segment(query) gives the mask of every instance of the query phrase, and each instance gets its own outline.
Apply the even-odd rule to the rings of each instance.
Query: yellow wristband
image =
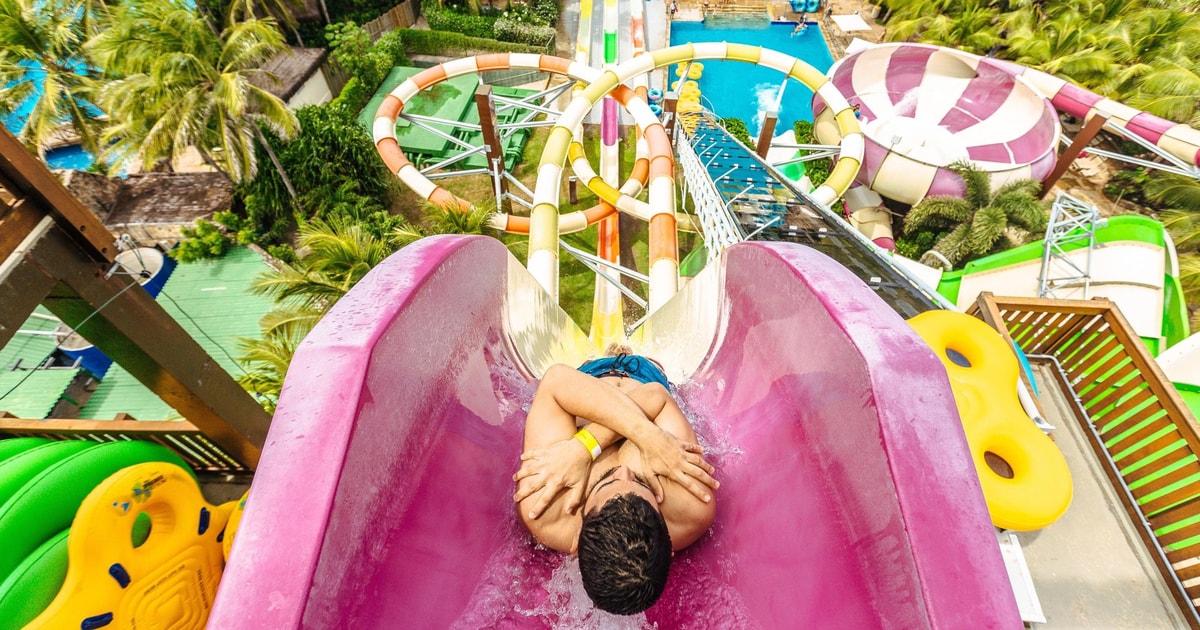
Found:
[[[585,428],[580,428],[573,437],[581,442],[590,453],[593,461],[601,454],[601,447],[595,437]]]

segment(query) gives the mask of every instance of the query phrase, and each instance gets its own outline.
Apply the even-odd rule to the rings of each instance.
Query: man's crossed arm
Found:
[[[591,423],[587,427],[603,448],[624,438],[631,440],[640,450],[648,484],[660,502],[665,498],[661,477],[676,482],[702,502],[711,501],[711,491],[720,485],[712,476],[713,467],[704,460],[694,432],[671,394],[658,383],[643,385],[627,394],[612,384],[582,373],[565,365],[555,365],[548,369],[538,388],[527,417],[521,467],[513,477],[518,485],[514,500],[528,510],[527,518],[536,519],[564,492],[568,493],[564,506],[564,514],[572,514],[582,505],[592,458],[588,448],[575,438],[577,416]],[[537,497],[532,504],[525,501],[531,497]]]

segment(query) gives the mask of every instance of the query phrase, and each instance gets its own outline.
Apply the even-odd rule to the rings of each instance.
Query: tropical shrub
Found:
[[[721,123],[728,133],[748,147],[754,148],[755,143],[744,121],[739,118],[733,117],[721,119]]]
[[[1160,175],[1153,174],[1144,167],[1135,167],[1121,170],[1113,174],[1104,188],[1104,194],[1115,201],[1113,202],[1127,201],[1138,204],[1145,204],[1147,200],[1145,189],[1148,184]]]
[[[560,13],[560,9],[559,0],[530,0],[529,6],[534,17],[537,21],[537,23],[552,27],[556,26]]]
[[[554,28],[505,18],[495,20],[494,29],[494,35],[497,40],[507,42],[519,43],[551,49],[555,34]]]
[[[330,16],[330,22],[335,23],[349,21],[360,24],[366,23],[377,18],[394,7],[399,0],[324,0]]]
[[[964,180],[966,191],[964,197],[942,196],[927,197],[914,206],[905,217],[903,239],[908,249],[929,236],[919,236],[921,232],[941,233],[929,252],[922,256],[921,261],[931,265],[956,267],[972,260],[1017,246],[1044,232],[1048,217],[1048,202],[1041,201],[1041,183],[1030,179],[1007,182],[993,193],[986,173],[965,162],[958,162],[949,167]]]
[[[471,37],[454,32],[413,29],[405,29],[396,32],[407,54],[447,55],[460,56],[493,52],[506,52],[539,53],[544,52],[543,47],[511,42],[501,42],[491,38]]]
[[[804,163],[806,175],[814,186],[819,186],[827,179],[832,167],[831,160],[818,159],[809,161]],[[794,136],[797,144],[818,144],[813,132],[813,126],[810,121],[799,120],[794,123]]]
[[[350,73],[362,85],[357,89],[368,90],[366,101],[395,65],[408,65],[399,31],[389,32],[373,43],[367,31],[351,22],[326,25],[326,34],[330,49],[330,58],[338,65]]]
[[[484,15],[477,15],[461,12],[452,7],[439,8],[436,2],[425,1],[422,5],[422,12],[431,30],[455,32],[474,37],[492,37],[493,26],[496,21],[495,17]]]
[[[303,107],[297,113],[301,131],[286,145],[276,139],[278,157],[295,183],[304,216],[327,217],[349,213],[358,217],[366,217],[374,212],[385,211],[392,194],[392,177],[379,157],[369,134],[356,120],[355,110],[337,102],[325,105]],[[241,189],[254,240],[264,246],[282,242],[295,221],[293,208],[275,172],[264,170],[255,179]]]
[[[236,243],[246,244],[250,242],[253,236],[246,221],[229,211],[214,213],[212,222],[201,218],[191,227],[186,227],[181,230],[184,238],[177,247],[171,250],[170,254],[181,262],[192,262],[205,259],[220,258]]]
[[[214,223],[204,219],[198,219],[193,227],[185,227],[181,230],[184,237],[177,246],[170,251],[170,255],[182,262],[187,263],[205,259],[220,258],[232,247],[232,241],[221,228]]]
[[[510,20],[542,26],[555,26],[558,16],[558,6],[556,0],[542,0],[534,2],[510,1],[507,8],[503,13],[503,17]]]

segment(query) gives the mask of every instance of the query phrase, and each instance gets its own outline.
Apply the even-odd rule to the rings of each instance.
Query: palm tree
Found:
[[[294,265],[285,265],[278,271],[268,272],[255,283],[253,290],[257,293],[272,296],[279,304],[309,308],[323,314],[377,264],[405,244],[420,236],[414,231],[410,240],[379,236],[348,218],[336,217],[328,219],[313,219],[301,225],[297,251],[299,258]],[[294,322],[294,316],[280,321]]]
[[[1076,82],[1086,86],[1096,86],[1105,80],[1114,68],[1113,55],[1108,47],[1113,34],[1103,26],[1089,25],[1079,14],[1063,13],[1050,20],[1039,23],[1036,27],[1019,29],[1010,36],[1008,42],[1008,58],[1045,72],[1069,77]]]
[[[290,361],[302,337],[293,337],[286,333],[265,333],[265,337],[261,339],[240,338],[238,342],[239,361],[245,372],[238,378],[239,384],[247,391],[253,393],[268,413],[274,413]]]
[[[98,73],[83,53],[84,42],[106,19],[104,4],[83,0],[0,0],[0,113],[7,115],[16,111],[30,99],[35,101],[18,134],[21,141],[33,151],[42,156],[63,122],[70,124],[85,150],[95,155],[99,154],[100,121],[96,118],[101,114],[94,101]]]
[[[300,257],[294,265],[283,264],[279,269],[264,273],[251,288],[256,294],[272,296],[277,304],[260,320],[261,339],[242,338],[239,342],[239,361],[246,372],[239,380],[248,391],[256,392],[269,412],[273,412],[289,364],[297,346],[331,307],[372,268],[401,246],[423,235],[413,230],[406,239],[390,235],[382,237],[345,216],[328,220],[314,219],[302,224],[298,241]]]
[[[981,54],[986,53],[1002,41],[999,33],[998,20],[999,14],[996,9],[980,5],[976,2],[970,2],[955,9],[954,14],[938,13],[921,14],[913,18],[897,21],[894,26],[889,24],[889,31],[891,39],[903,39],[918,38],[920,42],[935,45],[955,47],[971,52]]]
[[[1194,216],[1200,211],[1200,182],[1190,177],[1170,174],[1160,174],[1148,182],[1145,187],[1145,195],[1151,200],[1169,208],[1177,209],[1181,212]],[[1194,242],[1200,250],[1200,232]]]
[[[1158,217],[1170,234],[1179,254],[1180,280],[1184,290],[1185,300],[1190,306],[1200,304],[1200,212],[1200,183],[1193,179],[1177,175],[1164,175],[1151,180],[1145,187],[1147,198],[1167,208]],[[1192,329],[1200,328],[1200,311],[1194,318]]]
[[[140,158],[144,165],[177,157],[189,146],[195,146],[205,160],[236,183],[249,181],[257,171],[256,142],[265,147],[294,199],[296,193],[260,129],[262,124],[286,139],[299,128],[296,117],[279,98],[252,82],[253,78],[275,79],[258,68],[267,60],[287,48],[272,20],[253,19],[232,24],[220,33],[183,0],[154,0],[142,3],[125,3],[115,9],[113,27],[91,40],[89,47],[98,62],[117,78],[102,89],[100,101],[115,121],[103,136],[113,156]]]
[[[297,29],[298,22],[295,16],[295,10],[304,6],[301,0],[234,0],[229,4],[228,19],[230,23],[253,19],[260,15],[269,16],[275,20],[278,25],[285,27],[289,30],[297,43],[303,47],[304,43]],[[324,22],[329,23],[328,14],[323,0],[321,0],[320,5]]]
[[[933,252],[922,257],[922,262],[944,266],[943,257],[952,268],[962,263],[1024,243],[1032,234],[1040,234],[1046,227],[1048,205],[1040,199],[1041,184],[1033,180],[1016,180],[1003,185],[993,194],[987,174],[968,163],[958,162],[949,167],[964,180],[966,191],[964,197],[942,196],[928,197],[914,206],[905,217],[904,230],[906,235],[932,230],[943,234],[935,243]]]
[[[1175,59],[1163,58],[1154,61],[1138,83],[1133,94],[1128,97],[1129,104],[1164,118],[1200,127],[1200,57]]]
[[[424,209],[424,218],[430,234],[486,234],[491,230],[486,226],[494,213],[485,207],[472,206],[465,212],[452,207],[444,207],[426,201]]]

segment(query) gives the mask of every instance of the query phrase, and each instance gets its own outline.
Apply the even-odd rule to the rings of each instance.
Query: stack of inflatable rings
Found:
[[[703,68],[703,64],[698,62],[693,62],[690,67],[685,64],[679,64],[677,67],[675,72],[676,76],[682,77],[685,71],[687,72],[687,78],[692,79],[698,79],[702,76]]]

